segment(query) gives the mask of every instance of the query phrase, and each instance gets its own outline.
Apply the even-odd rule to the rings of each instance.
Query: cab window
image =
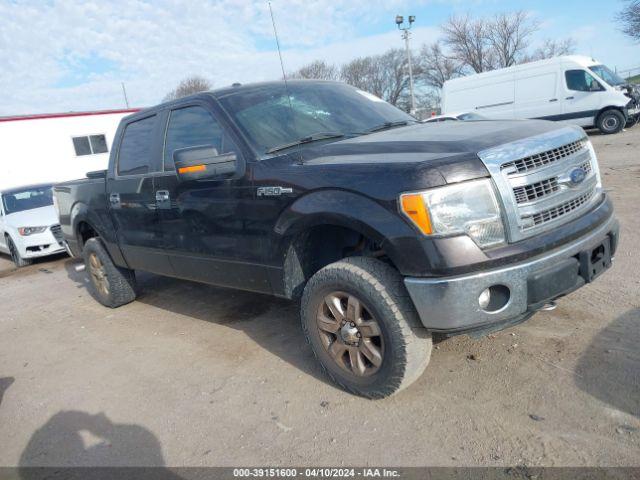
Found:
[[[152,137],[156,119],[155,115],[128,124],[125,128],[118,154],[118,175],[137,175],[149,173],[152,159]]]
[[[595,78],[585,70],[569,70],[564,73],[568,90],[592,92],[604,90],[603,88]]]
[[[164,167],[165,171],[175,170],[173,159],[173,152],[179,149],[197,146],[212,146],[221,154],[237,152],[236,146],[208,110],[199,106],[191,106],[171,111],[166,134],[164,153]]]

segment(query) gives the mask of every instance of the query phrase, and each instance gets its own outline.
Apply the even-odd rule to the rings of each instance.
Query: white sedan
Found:
[[[33,258],[45,256],[65,251],[57,215],[53,206],[52,185],[33,185],[5,190],[0,193],[0,251],[10,255],[16,266],[21,267],[31,264]]]
[[[422,121],[424,123],[432,123],[448,121],[475,121],[488,120],[487,118],[479,114],[472,112],[463,112],[461,113],[443,114],[441,115],[433,116]]]

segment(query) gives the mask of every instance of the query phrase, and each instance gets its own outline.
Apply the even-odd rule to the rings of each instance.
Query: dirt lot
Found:
[[[622,226],[621,244],[612,270],[595,283],[560,301],[556,311],[538,314],[526,323],[480,340],[459,337],[438,343],[427,372],[411,388],[388,400],[368,401],[344,393],[326,382],[302,337],[295,304],[264,296],[221,289],[149,275],[140,275],[140,300],[116,310],[104,309],[90,297],[72,260],[62,256],[15,272],[5,256],[0,258],[0,465],[167,465],[171,466],[292,465],[517,465],[640,465],[640,255],[636,252],[640,244],[640,126],[615,136],[591,136],[601,161],[604,184],[614,199]]]

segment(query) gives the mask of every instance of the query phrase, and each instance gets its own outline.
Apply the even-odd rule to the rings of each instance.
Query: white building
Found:
[[[107,168],[109,155],[117,126],[123,117],[139,110],[128,109],[70,113],[31,115],[8,117],[0,117],[0,190],[25,185],[65,181],[84,177],[87,172]]]

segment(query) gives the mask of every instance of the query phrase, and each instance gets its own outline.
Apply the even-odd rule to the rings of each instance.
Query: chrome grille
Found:
[[[550,194],[559,190],[560,188],[557,177],[543,180],[532,184],[514,188],[513,189],[517,204],[529,202]]]
[[[518,140],[481,151],[478,155],[488,169],[497,188],[505,218],[504,226],[507,233],[509,242],[515,242],[549,230],[560,224],[570,221],[580,215],[598,200],[601,189],[597,172],[597,162],[593,149],[581,128],[568,126],[548,131],[538,135]],[[583,168],[585,175],[575,183],[573,173],[576,168]]]
[[[586,139],[582,139],[563,146],[539,153],[520,159],[509,162],[502,165],[503,169],[515,168],[516,173],[522,173],[537,169],[566,157],[574,154],[585,148],[586,144]]]
[[[520,186],[513,188],[514,195],[518,204],[521,204],[534,201],[558,191],[561,189],[558,176],[554,176],[528,185]],[[581,164],[580,166],[588,177],[592,170],[590,160]]]
[[[595,194],[595,189],[592,190],[568,201],[556,206],[522,218],[529,224],[522,228],[523,230],[527,230],[557,219],[575,210],[586,203]]]

